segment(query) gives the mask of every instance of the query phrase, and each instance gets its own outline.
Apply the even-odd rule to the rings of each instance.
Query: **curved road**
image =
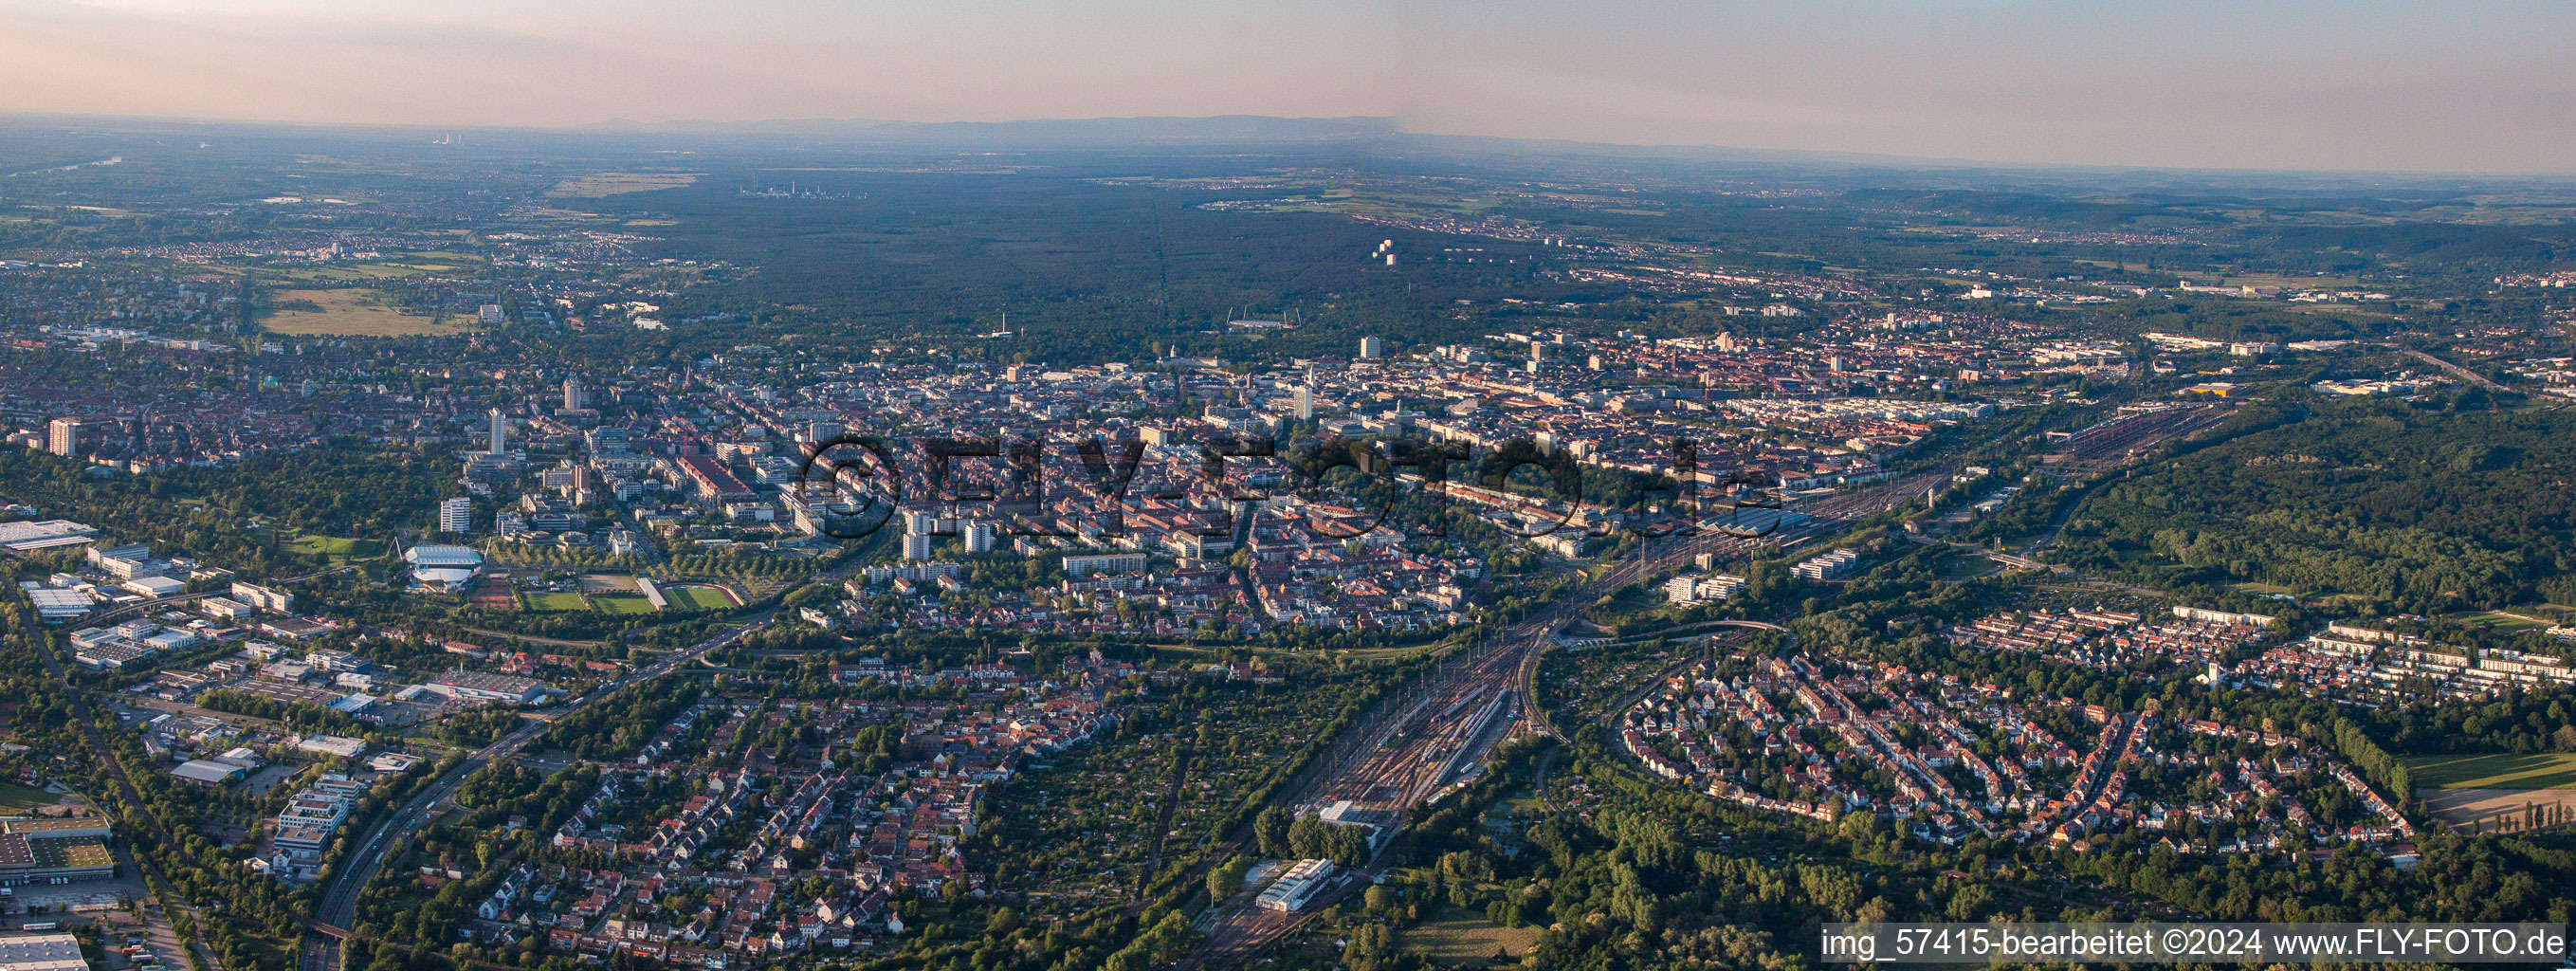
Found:
[[[453,795],[474,772],[496,760],[513,757],[546,731],[552,719],[569,715],[625,687],[668,675],[770,623],[775,610],[759,613],[746,622],[683,651],[668,654],[547,712],[549,720],[531,721],[463,760],[374,826],[360,844],[336,865],[331,883],[313,917],[315,923],[346,931],[354,923],[357,898],[382,866],[384,852],[397,838],[416,830],[436,806]],[[340,965],[339,938],[316,929],[308,934],[301,961],[302,971],[335,971]]]

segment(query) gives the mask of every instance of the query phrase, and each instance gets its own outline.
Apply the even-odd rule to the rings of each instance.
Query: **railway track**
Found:
[[[1404,810],[1437,792],[1459,766],[1468,765],[1516,731],[1563,738],[1534,701],[1534,679],[1540,662],[1559,629],[1593,604],[1631,585],[1690,566],[1703,552],[1731,557],[1753,553],[1777,540],[1713,532],[1653,540],[1640,556],[1601,569],[1584,583],[1476,647],[1417,693],[1387,700],[1385,713],[1354,726],[1346,743],[1336,740],[1344,759],[1288,799],[1293,806],[1318,807],[1347,801],[1363,813],[1384,813],[1390,827],[1401,827]],[[1384,855],[1397,833],[1388,832],[1376,854],[1348,885],[1312,902],[1306,914],[1253,910],[1223,915],[1208,928],[1208,943],[1178,966],[1184,970],[1233,967],[1310,919],[1310,913],[1369,883],[1367,878],[1385,871]],[[1412,723],[1444,710],[1480,710],[1472,702],[1490,690],[1495,713],[1481,724],[1426,725],[1407,734]]]

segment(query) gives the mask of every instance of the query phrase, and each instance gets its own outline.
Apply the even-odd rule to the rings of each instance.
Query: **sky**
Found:
[[[1228,0],[932,0],[0,0],[0,112],[442,126],[576,127],[611,121],[874,119],[924,122],[1231,114],[1391,118],[1404,131],[1652,145],[1845,152],[2018,164],[2537,174],[2576,174],[2576,8],[2568,0],[2269,2],[2043,2],[1786,0],[1778,3],[1545,0],[1315,0],[1306,4]]]

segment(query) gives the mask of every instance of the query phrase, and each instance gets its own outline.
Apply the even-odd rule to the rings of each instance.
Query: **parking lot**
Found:
[[[120,905],[144,897],[142,881],[137,877],[128,875],[109,880],[82,880],[60,885],[34,884],[7,888],[12,892],[5,898],[7,911],[13,915],[33,913],[38,915],[27,919],[44,920],[50,916],[82,905]]]

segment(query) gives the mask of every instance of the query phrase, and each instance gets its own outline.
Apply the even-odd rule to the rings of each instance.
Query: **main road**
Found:
[[[301,959],[301,971],[336,971],[340,964],[340,935],[352,927],[359,895],[382,867],[384,853],[398,838],[417,829],[439,804],[453,795],[474,772],[496,760],[513,757],[543,734],[553,719],[572,714],[628,686],[666,676],[770,623],[775,609],[760,612],[744,622],[687,649],[667,654],[647,666],[636,668],[547,712],[547,720],[532,720],[455,765],[368,831],[366,837],[336,865],[331,883],[311,919],[317,927],[307,935]]]

